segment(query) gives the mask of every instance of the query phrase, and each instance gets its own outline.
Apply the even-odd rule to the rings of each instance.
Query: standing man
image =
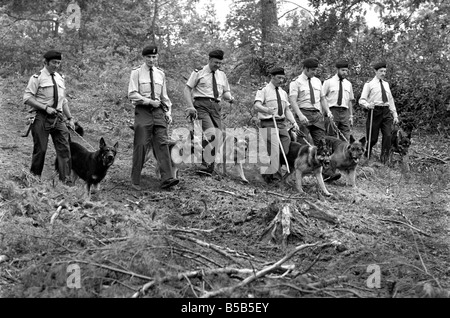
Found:
[[[48,144],[48,136],[51,135],[54,145],[58,162],[59,179],[67,184],[71,183],[70,177],[71,169],[71,158],[69,142],[69,132],[63,118],[62,113],[66,116],[69,121],[70,128],[74,129],[74,122],[65,95],[65,84],[64,77],[56,71],[60,68],[62,55],[59,51],[51,50],[44,54],[44,67],[39,73],[35,74],[30,78],[23,97],[24,103],[32,107],[31,112],[35,112],[35,118],[32,124],[31,129],[34,145],[30,172],[40,178],[42,173]]]
[[[319,63],[318,59],[312,58],[307,58],[302,62],[303,66],[303,72],[290,83],[289,101],[297,117],[296,118],[302,132],[306,135],[310,134],[313,141],[314,145],[318,145],[319,141],[325,137],[325,130],[324,113],[332,120],[334,116],[329,109],[327,100],[325,96],[322,92],[322,82],[315,76]],[[339,179],[341,175],[337,172],[333,173],[329,170],[323,171],[324,181],[331,181]]]
[[[370,147],[366,151],[365,156],[370,158],[373,146],[377,143],[380,129],[382,134],[382,143],[380,159],[383,163],[387,160],[389,153],[392,125],[398,123],[398,116],[392,94],[388,83],[384,80],[387,68],[386,62],[378,62],[373,65],[375,72],[375,77],[371,80],[365,83],[363,89],[359,102],[362,107],[368,110],[366,126],[366,132]],[[370,126],[372,126],[372,130],[370,132]]]
[[[271,183],[275,179],[281,179],[280,166],[280,146],[275,134],[278,134],[285,154],[287,155],[291,140],[286,125],[286,119],[293,124],[295,129],[299,129],[294,117],[289,107],[289,101],[288,94],[280,87],[286,79],[284,69],[280,67],[274,67],[269,71],[271,79],[269,83],[264,87],[259,89],[256,94],[254,105],[255,109],[258,113],[258,118],[260,121],[260,128],[266,128],[262,130],[263,135],[266,135],[266,145],[268,153],[271,159],[271,164],[263,174],[263,178],[267,183]],[[276,131],[273,119],[274,115],[278,130]]]
[[[232,103],[233,99],[230,89],[226,74],[219,69],[223,64],[224,51],[220,50],[214,50],[209,53],[209,62],[200,70],[194,70],[191,74],[184,89],[184,98],[187,105],[188,118],[192,121],[198,118],[202,123],[202,130],[206,139],[203,142],[203,160],[202,164],[207,167],[201,171],[203,171],[211,174],[214,170],[215,154],[215,147],[212,142],[217,138],[222,139],[221,108],[220,101],[223,99]],[[216,140],[214,144],[220,145],[223,140]]]
[[[353,112],[354,96],[351,82],[346,79],[349,73],[348,62],[340,59],[335,65],[338,72],[334,76],[326,80],[323,84],[322,93],[326,98],[331,112],[333,116],[333,120],[330,119],[330,126],[329,132],[335,136],[339,133],[334,130],[334,125],[331,125],[331,121],[333,121],[337,128],[344,136],[345,140],[349,141],[350,130],[353,125]],[[341,135],[339,134],[339,138],[343,139]]]
[[[167,94],[166,78],[164,71],[156,66],[158,59],[158,50],[156,46],[147,46],[141,51],[145,61],[141,66],[132,70],[129,83],[128,92],[128,97],[135,106],[134,141],[131,178],[132,188],[140,192],[141,172],[144,164],[146,152],[149,146],[153,148],[156,158],[161,168],[161,189],[167,189],[178,184],[179,180],[172,177],[173,173],[169,148],[168,125],[172,123],[171,110],[172,104]]]

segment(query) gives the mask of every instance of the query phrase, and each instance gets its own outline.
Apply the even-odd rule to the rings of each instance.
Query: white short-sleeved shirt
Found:
[[[316,77],[311,78],[311,85],[314,91],[314,97],[315,101],[314,106],[311,102],[310,95],[310,89],[309,85],[308,78],[304,73],[302,73],[290,83],[290,89],[289,96],[296,98],[298,105],[300,109],[316,109],[321,111],[321,107],[320,100],[322,96],[322,84],[320,80]]]
[[[54,86],[51,75],[47,69],[43,68],[39,73],[35,74],[30,78],[23,97],[23,102],[26,103],[30,97],[34,97],[39,102],[45,105],[50,107],[54,107]],[[63,76],[59,73],[55,72],[54,78],[57,85],[58,95],[58,103],[56,108],[58,111],[62,111],[62,106],[65,99],[65,81]]]
[[[339,77],[336,73],[336,75],[324,81],[322,88],[322,93],[326,98],[328,102],[329,107],[333,107],[337,106],[340,107],[349,108],[350,102],[354,100],[354,95],[352,86],[351,82],[346,79],[343,79],[342,84],[343,91],[342,97],[342,101],[341,105],[338,105],[339,89]]]
[[[193,98],[201,97],[205,97],[209,98],[214,99],[212,72],[208,64],[200,70],[196,70],[191,73],[190,77],[187,82],[186,85],[193,89]],[[229,92],[230,88],[227,78],[226,74],[220,70],[216,70],[215,75],[216,81],[219,95],[217,99],[220,101],[224,93]]]
[[[278,88],[283,110],[282,116],[278,116],[278,103],[276,93],[276,87],[270,82],[265,86],[259,89],[256,94],[255,98],[255,102],[259,101],[265,106],[271,109],[276,110],[275,117],[277,119],[284,119],[286,110],[289,106],[288,94],[280,86],[279,90]],[[271,119],[273,116],[258,112],[258,119]]]

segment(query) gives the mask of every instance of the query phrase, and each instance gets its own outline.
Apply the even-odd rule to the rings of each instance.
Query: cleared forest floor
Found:
[[[151,163],[143,169],[143,186],[147,189],[139,194],[130,188],[130,178],[133,134],[128,127],[133,118],[131,107],[119,112],[102,113],[108,106],[93,109],[88,98],[79,98],[74,113],[85,126],[85,140],[96,148],[102,136],[109,145],[119,141],[119,153],[98,193],[94,194],[90,203],[83,199],[84,185],[79,180],[75,187],[67,187],[58,182],[53,173],[54,148],[50,141],[42,181],[28,174],[32,150],[32,137],[19,137],[26,130],[25,119],[27,110],[21,102],[22,92],[18,92],[5,80],[0,80],[0,225],[0,256],[5,256],[0,264],[0,297],[256,297],[377,297],[381,298],[450,297],[450,202],[449,139],[441,136],[413,135],[410,171],[403,171],[397,166],[390,168],[375,162],[366,162],[358,170],[357,189],[351,189],[341,179],[326,186],[334,197],[326,198],[318,194],[315,179],[306,179],[306,194],[300,195],[293,187],[283,188],[267,185],[262,181],[256,165],[246,164],[245,171],[249,184],[241,183],[234,169],[228,168],[230,175],[200,176],[194,172],[195,167],[185,165],[180,173],[181,183],[171,191],[161,191]],[[283,243],[282,227],[267,233],[270,224],[284,207],[292,213],[290,232]],[[174,127],[185,126],[183,109],[174,109]],[[79,281],[71,276],[73,267],[79,269]],[[353,130],[357,138],[362,137],[362,130],[357,127]]]

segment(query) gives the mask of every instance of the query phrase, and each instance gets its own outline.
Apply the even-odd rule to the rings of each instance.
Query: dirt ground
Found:
[[[245,164],[245,173],[250,184],[240,182],[237,173],[231,166],[227,177],[215,172],[212,177],[197,175],[193,166],[185,165],[180,172],[181,184],[169,191],[160,191],[151,162],[143,170],[143,191],[139,194],[130,188],[130,178],[133,135],[128,126],[132,118],[132,110],[124,108],[122,113],[98,107],[91,111],[89,101],[80,98],[72,102],[82,106],[73,112],[85,126],[85,141],[97,149],[100,136],[110,145],[119,140],[119,153],[99,191],[88,202],[83,198],[84,188],[80,181],[72,188],[58,183],[53,172],[54,148],[50,141],[42,181],[28,174],[32,150],[32,138],[19,136],[26,130],[25,119],[27,109],[21,103],[21,92],[15,92],[9,82],[1,80],[0,111],[0,258],[0,297],[255,297],[282,298],[286,297],[383,298],[450,297],[450,238],[449,138],[414,133],[411,151],[411,171],[406,171],[398,166],[388,167],[375,162],[366,162],[358,169],[357,188],[353,189],[340,179],[326,186],[334,196],[327,198],[319,194],[314,178],[305,178],[305,194],[301,195],[292,187],[269,186],[262,182],[257,165]],[[289,220],[283,218],[274,232],[266,231],[277,214],[284,209],[294,217]],[[175,128],[185,124],[182,110],[174,109]],[[76,265],[79,269],[79,282],[73,277],[68,265]],[[361,129],[354,128],[355,136],[362,137]]]

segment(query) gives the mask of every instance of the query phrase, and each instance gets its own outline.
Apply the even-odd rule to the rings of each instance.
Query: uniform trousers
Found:
[[[373,110],[372,133],[371,132],[370,149],[366,149],[366,157],[369,152],[369,159],[372,152],[372,148],[376,145],[379,136],[379,132],[381,129],[382,137],[382,141],[381,154],[380,158],[387,155],[390,146],[391,140],[391,134],[393,122],[393,117],[388,106],[376,106]],[[371,109],[367,113],[366,130],[367,141],[369,139],[369,131],[370,127]]]
[[[310,134],[315,146],[318,145],[318,142],[325,137],[325,125],[322,113],[316,109],[300,109],[303,115],[308,119],[309,123],[307,126],[300,123],[299,118],[295,116],[296,121],[301,131],[307,136]]]
[[[49,116],[45,111],[37,111],[35,119],[32,125],[31,130],[34,145],[33,150],[31,167],[30,172],[38,176],[41,176],[43,170],[48,143],[48,137],[51,135],[55,149],[58,162],[59,179],[62,181],[70,181],[71,165],[71,158],[69,140],[70,135],[67,127],[62,119],[58,116]]]
[[[202,130],[204,133],[206,139],[202,140],[203,152],[203,158],[202,160],[204,165],[213,164],[215,160],[216,146],[221,145],[222,133],[221,113],[220,115],[221,105],[216,101],[212,99],[208,98],[194,98],[194,108],[197,110],[198,120],[201,120],[202,126]]]
[[[152,147],[154,151],[157,160],[160,166],[161,176],[162,183],[172,177],[172,171],[171,158],[169,148],[169,141],[167,127],[167,123],[165,119],[165,114],[161,107],[155,108],[150,105],[137,105],[135,108],[134,135],[134,143],[132,165],[131,179],[133,184],[140,185],[141,173],[145,161],[145,157],[148,147]]]
[[[345,107],[334,106],[329,108],[333,116],[333,121],[338,129],[343,134],[347,141],[349,141],[350,133],[350,116],[349,109]],[[328,119],[327,135],[334,136],[343,139],[341,135],[336,131],[330,121]]]
[[[278,141],[276,137],[277,132],[274,124],[273,119],[261,119],[260,122],[260,127],[264,129],[260,129],[261,137],[266,140],[266,147],[268,154],[270,157],[270,167],[266,170],[264,174],[275,174],[279,170],[280,166],[280,149]],[[287,129],[286,128],[286,123],[285,118],[281,120],[276,120],[278,130],[278,134],[285,154],[287,155],[289,151],[289,147],[291,140]]]

